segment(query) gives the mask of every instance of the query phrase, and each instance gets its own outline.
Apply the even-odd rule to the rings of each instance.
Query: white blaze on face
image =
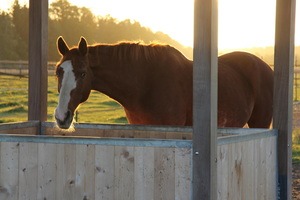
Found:
[[[71,91],[76,88],[76,81],[75,76],[73,71],[73,67],[70,60],[66,60],[68,61],[64,61],[60,66],[63,70],[64,71],[59,96],[59,100],[58,105],[56,109],[55,114],[56,118],[57,118],[63,121],[68,110],[68,106],[71,96]]]

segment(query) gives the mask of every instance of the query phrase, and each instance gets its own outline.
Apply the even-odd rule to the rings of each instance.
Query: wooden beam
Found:
[[[273,120],[273,128],[278,130],[278,166],[280,193],[280,199],[292,199],[292,116],[293,94],[293,79],[294,57],[294,44],[295,22],[295,0],[277,0],[276,11],[276,22],[274,68],[274,100],[273,105],[274,109]]]
[[[48,45],[47,47],[48,33],[48,0],[30,0],[29,3],[29,92],[28,115],[28,120],[34,120],[47,121],[47,76],[48,78],[47,69],[47,53]]]
[[[217,0],[195,0],[194,9],[194,66],[193,77],[193,200],[206,199],[217,199],[217,168],[216,164],[217,158],[216,152],[217,148],[216,140],[217,130],[217,64],[218,66],[217,56],[218,52],[217,47],[217,37],[218,33],[217,26]]]

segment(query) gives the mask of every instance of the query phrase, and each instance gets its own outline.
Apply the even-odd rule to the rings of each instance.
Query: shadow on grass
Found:
[[[115,119],[114,118],[114,123],[123,124],[128,124],[127,118],[125,117],[120,117]]]

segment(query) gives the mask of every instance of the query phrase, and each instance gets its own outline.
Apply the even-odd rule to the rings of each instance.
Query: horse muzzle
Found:
[[[71,125],[73,122],[73,120],[74,114],[69,110],[65,113],[63,119],[57,114],[57,110],[55,110],[55,119],[57,124],[59,128],[64,129],[69,129]]]

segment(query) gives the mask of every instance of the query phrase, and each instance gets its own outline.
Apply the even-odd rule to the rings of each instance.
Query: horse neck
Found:
[[[93,74],[92,89],[103,93],[122,104],[124,107],[128,108],[132,105],[136,104],[142,91],[141,92],[142,85],[145,80],[145,73],[142,73],[142,70],[135,70],[139,67],[137,63],[130,63],[125,60],[115,59],[111,53],[109,49],[114,47],[106,46],[97,46],[93,47],[89,47],[90,56],[89,58],[91,69]]]

